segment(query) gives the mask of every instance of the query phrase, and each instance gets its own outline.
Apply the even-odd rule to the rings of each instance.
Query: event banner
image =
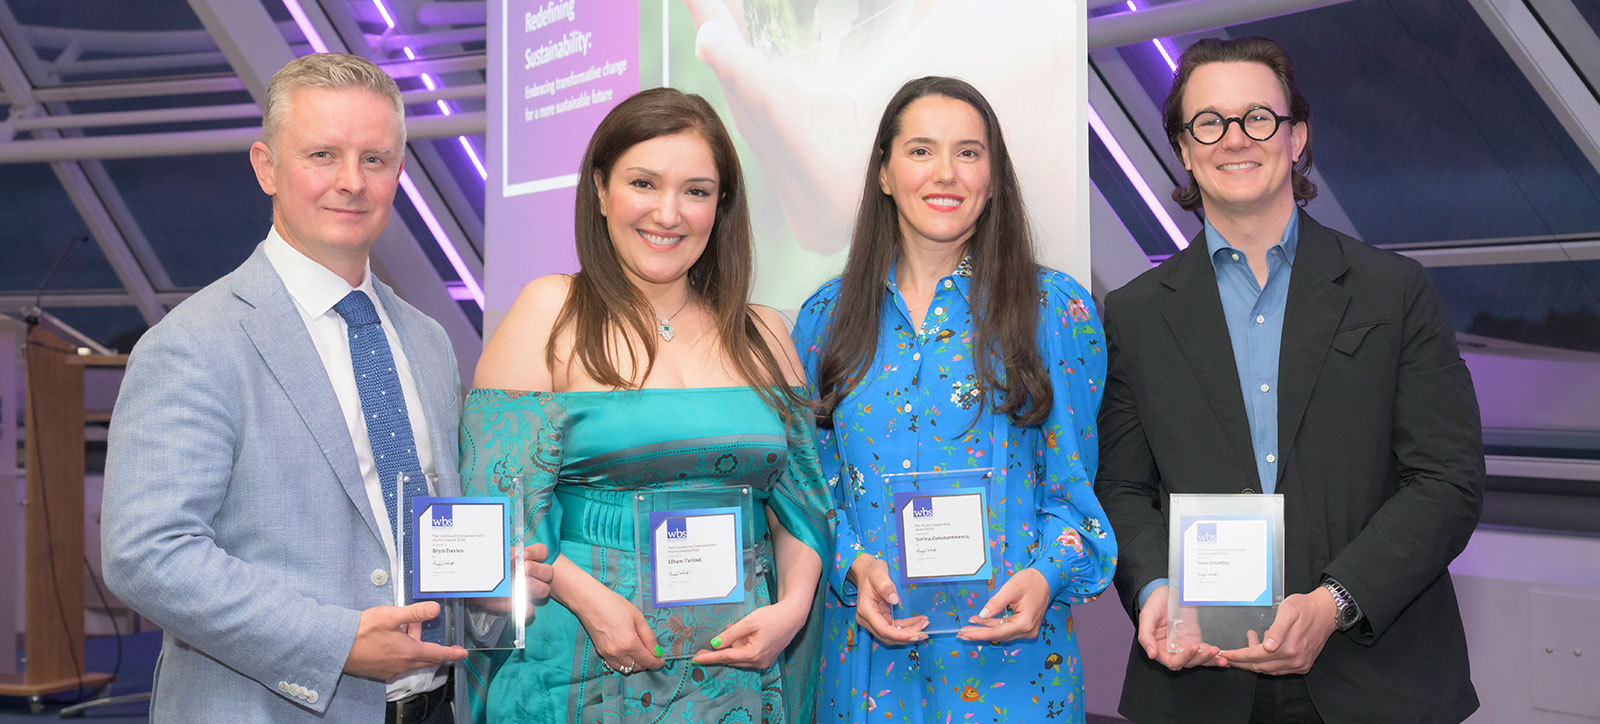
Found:
[[[636,0],[504,0],[506,10],[502,32],[510,52],[501,79],[505,102],[501,110],[504,142],[500,147],[500,195],[515,196],[572,187],[587,137],[615,103],[638,90],[638,17]]]
[[[668,85],[706,98],[729,127],[744,171],[755,239],[756,275],[753,300],[783,310],[797,309],[809,293],[841,269],[858,203],[869,182],[866,166],[874,133],[886,102],[905,81],[928,75],[952,75],[970,81],[996,109],[1023,193],[1043,261],[1089,285],[1086,8],[1084,0],[1011,0],[1001,3],[936,0],[493,0],[489,2],[489,98],[485,339],[527,282],[541,275],[577,271],[573,238],[573,207],[581,158],[596,125],[611,108],[637,90]]]

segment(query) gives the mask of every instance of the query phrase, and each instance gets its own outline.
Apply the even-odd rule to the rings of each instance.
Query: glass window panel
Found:
[[[108,160],[103,164],[170,278],[177,287],[201,287],[219,278],[241,263],[267,234],[271,223],[271,202],[257,184],[246,153]]]
[[[121,283],[93,240],[75,245],[70,251],[63,250],[72,240],[89,236],[89,231],[48,164],[17,164],[0,166],[0,216],[6,220],[0,230],[0,249],[4,249],[4,263],[0,263],[0,291],[31,293],[37,289],[58,257],[65,254],[61,265],[47,286],[51,290],[95,289],[121,289]]]
[[[1600,261],[1583,261],[1430,268],[1473,374],[1485,430],[1485,451],[1491,454],[1594,459],[1600,450],[1600,410],[1593,402],[1600,398]]]
[[[1469,3],[1418,3],[1407,0],[1360,0],[1227,28],[1228,36],[1264,35],[1283,43],[1293,56],[1301,88],[1312,103],[1316,169],[1367,242],[1380,244],[1591,233],[1600,230],[1600,178]],[[1147,93],[1159,106],[1170,85],[1171,71],[1152,45],[1144,42],[1119,49]],[[1201,35],[1172,39],[1168,48],[1176,52]],[[1165,146],[1160,129],[1145,129],[1148,134]]]
[[[47,309],[51,314],[95,341],[118,352],[127,353],[147,327],[137,308],[126,306],[112,307],[60,307]]]
[[[1444,267],[1432,269],[1451,315],[1452,323],[1459,332],[1536,346],[1600,354],[1600,297],[1596,293],[1596,282],[1600,280],[1600,261],[1582,261],[1463,267]]]
[[[223,73],[231,74],[231,67],[187,2],[95,2],[91,13],[80,3],[51,0],[8,0],[8,5],[21,28],[22,40],[10,39],[35,86],[52,86],[74,82]]]
[[[1592,29],[1598,34],[1600,34],[1600,0],[1571,0],[1586,20]]]

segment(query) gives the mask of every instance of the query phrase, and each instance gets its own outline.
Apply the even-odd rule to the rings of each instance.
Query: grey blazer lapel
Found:
[[[1161,308],[1164,317],[1233,451],[1237,465],[1253,490],[1262,491],[1257,468],[1253,462],[1253,446],[1227,327],[1213,268],[1208,257],[1202,232],[1171,264],[1162,281],[1173,293]]]
[[[254,308],[241,319],[242,327],[316,442],[351,501],[380,541],[383,537],[370,505],[348,428],[326,372],[292,299],[259,246],[243,267],[233,289],[235,295]]]
[[[1294,455],[1297,433],[1334,337],[1351,298],[1342,283],[1349,267],[1337,236],[1299,210],[1299,240],[1288,292],[1280,354],[1278,415],[1279,431],[1279,450],[1283,459],[1277,467],[1279,484],[1283,482],[1290,458]]]

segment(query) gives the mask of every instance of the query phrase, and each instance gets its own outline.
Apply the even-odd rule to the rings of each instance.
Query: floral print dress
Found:
[[[818,722],[955,722],[1084,721],[1082,669],[1069,606],[1091,600],[1110,584],[1117,547],[1105,514],[1092,489],[1097,462],[1096,417],[1106,365],[1103,331],[1086,290],[1066,274],[1041,268],[1037,347],[1053,387],[1054,401],[1042,425],[1021,428],[989,409],[977,409],[983,398],[972,363],[972,311],[968,302],[971,266],[965,259],[955,272],[939,281],[919,333],[891,273],[885,281],[877,352],[864,379],[835,410],[832,430],[820,430],[817,449],[835,504],[836,539],[823,618],[823,656],[817,715]],[[1051,585],[1052,599],[1037,638],[994,645],[967,642],[945,633],[908,646],[883,646],[855,622],[855,588],[843,576],[858,552],[889,556],[897,544],[884,474],[993,467],[999,493],[991,503],[989,534],[996,589],[1022,568],[1036,568]],[[813,384],[834,318],[840,285],[837,278],[821,287],[801,308],[793,335],[800,357]]]

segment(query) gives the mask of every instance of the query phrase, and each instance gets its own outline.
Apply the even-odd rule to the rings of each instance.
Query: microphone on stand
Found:
[[[42,280],[37,290],[34,304],[23,318],[29,331],[40,323],[43,312],[41,304],[43,294],[49,283],[57,272],[61,264],[77,243],[89,242],[89,235],[85,234],[77,237],[70,241],[57,256],[51,267]]]

